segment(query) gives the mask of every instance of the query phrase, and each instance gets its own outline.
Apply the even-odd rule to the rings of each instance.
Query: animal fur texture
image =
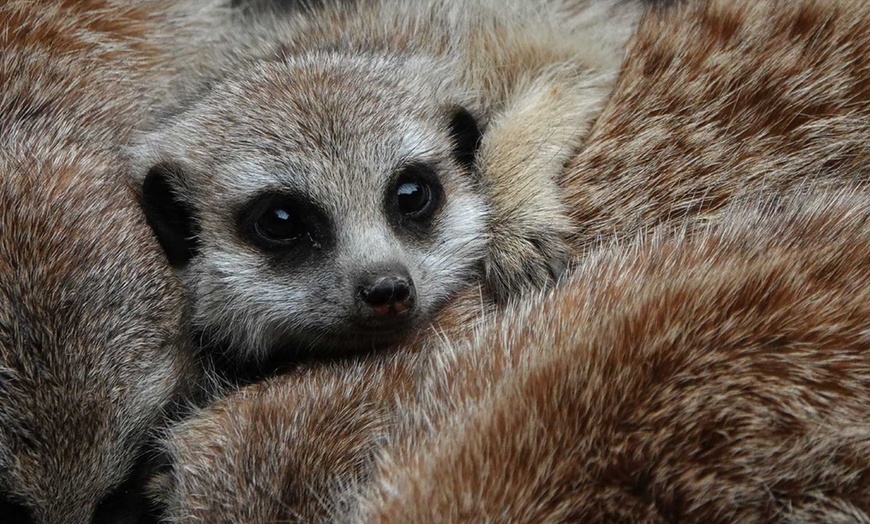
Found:
[[[9,0],[0,3],[0,522],[49,524],[135,521],[141,509],[125,497],[152,427],[162,423],[171,404],[199,373],[181,333],[184,293],[161,252],[127,183],[127,167],[120,150],[130,138],[133,126],[147,118],[146,107],[167,97],[172,76],[184,63],[191,33],[179,2]],[[169,42],[179,42],[177,55]]]
[[[868,441],[867,237],[868,57],[869,6],[861,2],[711,0],[668,7],[644,18],[632,43],[615,89],[579,152],[568,163],[561,181],[565,206],[575,223],[569,240],[580,259],[567,281],[549,295],[512,305],[505,317],[469,321],[490,302],[469,291],[440,313],[449,326],[445,336],[429,332],[399,351],[395,366],[412,370],[407,380],[376,384],[359,378],[360,367],[325,367],[251,387],[203,411],[167,438],[173,465],[158,496],[171,502],[170,521],[212,521],[244,510],[252,521],[300,516],[330,520],[357,507],[352,519],[362,521],[568,521],[859,522],[868,520]],[[337,439],[308,443],[337,431],[329,422],[301,436],[291,413],[272,409],[298,381],[316,391],[342,391],[377,407],[366,416],[354,410]],[[264,495],[235,508],[233,500],[192,497],[235,481]],[[348,449],[358,430],[376,442],[376,466],[365,444],[359,457],[331,462],[320,448]],[[303,465],[298,476],[263,458],[269,454]],[[241,474],[223,476],[223,464],[233,464]],[[392,401],[396,415],[381,418]],[[855,184],[855,194],[833,190]],[[361,492],[359,507],[352,500],[352,492]],[[311,499],[297,498],[309,486]]]
[[[733,199],[753,195],[776,194],[808,182],[836,186],[846,180],[865,185],[870,177],[870,39],[870,4],[860,0],[747,1],[705,0],[684,2],[677,8],[655,10],[641,25],[630,46],[614,92],[589,135],[585,145],[567,165],[562,180],[565,207],[575,223],[571,243],[578,253],[601,238],[633,231],[664,222],[679,225],[688,220],[715,221],[719,210]]]
[[[324,2],[314,14],[296,10],[253,29],[218,65],[166,111],[135,152],[147,210],[192,295],[192,324],[243,360],[265,359],[279,349],[360,349],[390,344],[430,322],[435,312],[476,277],[484,265],[495,296],[505,297],[524,288],[545,285],[566,264],[568,226],[555,179],[584,136],[612,86],[625,43],[641,13],[641,2],[448,1],[396,2],[388,0],[365,0],[357,2]],[[391,324],[375,323],[357,295],[361,275],[377,274],[384,266],[404,270],[416,293],[415,307]],[[440,197],[429,223],[411,222],[391,209],[390,190],[405,176],[425,177]],[[301,224],[291,242],[265,242],[257,220],[273,210]],[[554,131],[539,132],[539,121],[550,122]]]
[[[411,380],[413,359],[403,356],[315,366],[248,386],[218,401],[172,429],[167,439],[171,468],[152,481],[151,490],[169,521],[190,523],[223,522],[333,522],[350,512],[350,494],[355,493],[373,466],[373,459],[395,424],[396,403],[410,394],[414,386]]]

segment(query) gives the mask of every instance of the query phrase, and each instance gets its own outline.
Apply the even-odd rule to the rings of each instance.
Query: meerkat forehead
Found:
[[[338,205],[342,198],[354,200],[352,204],[332,211],[337,214],[361,209],[358,191],[380,191],[386,177],[404,164],[412,162],[446,166],[453,162],[448,110],[461,97],[449,95],[444,87],[422,80],[418,62],[393,58],[349,56],[331,53],[320,53],[279,61],[258,63],[215,84],[203,99],[180,113],[161,139],[174,145],[175,155],[196,167],[187,174],[192,200],[201,200],[196,207],[231,207],[269,189],[296,192],[322,203]]]

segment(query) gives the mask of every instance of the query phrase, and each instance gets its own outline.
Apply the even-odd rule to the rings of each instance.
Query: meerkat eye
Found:
[[[303,232],[300,222],[288,206],[278,204],[269,207],[260,215],[255,224],[255,230],[260,236],[269,241],[277,242],[281,242],[293,240],[299,237]]]
[[[309,247],[319,251],[329,242],[331,226],[327,214],[314,202],[305,195],[277,193],[270,192],[258,195],[237,211],[237,223],[241,237],[256,247],[266,252],[287,254],[293,252],[307,251]]]
[[[417,220],[425,220],[431,217],[438,206],[441,192],[437,179],[432,170],[427,167],[414,165],[406,167],[400,172],[396,180],[395,189],[395,206],[399,213],[406,218]]]
[[[423,182],[416,180],[409,180],[401,182],[397,188],[397,200],[399,209],[403,214],[410,215],[417,213],[425,209],[431,200],[431,191],[428,185]]]

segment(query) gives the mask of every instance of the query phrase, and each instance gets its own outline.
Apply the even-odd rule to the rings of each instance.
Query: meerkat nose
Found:
[[[359,296],[375,315],[380,317],[404,315],[413,308],[415,301],[415,291],[413,282],[407,274],[380,275],[363,282],[359,287]]]

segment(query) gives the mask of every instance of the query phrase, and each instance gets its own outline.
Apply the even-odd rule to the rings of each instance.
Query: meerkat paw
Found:
[[[571,258],[571,250],[566,239],[567,233],[564,227],[559,227],[562,221],[557,218],[547,224],[543,223],[531,227],[528,223],[517,229],[516,224],[507,223],[494,227],[490,243],[490,249],[485,262],[485,277],[492,292],[497,301],[504,302],[514,296],[520,296],[528,292],[547,288],[559,279],[566,269]]]
[[[565,165],[580,147],[607,94],[607,83],[593,75],[571,75],[563,73],[538,78],[519,90],[522,94],[506,107],[490,124],[482,139],[478,164],[484,177],[491,210],[489,254],[485,263],[486,277],[496,298],[503,301],[513,295],[546,287],[560,276],[572,254],[567,240],[572,230],[572,224],[563,208],[562,190],[558,183]]]

